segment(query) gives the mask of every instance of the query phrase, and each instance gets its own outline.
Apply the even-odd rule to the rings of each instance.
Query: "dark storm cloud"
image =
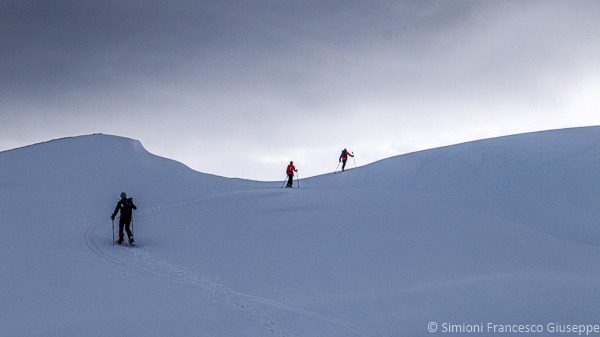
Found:
[[[446,24],[467,6],[453,6],[440,10],[438,3],[424,2],[419,5],[420,13],[405,5],[381,2],[370,3],[329,1],[295,2],[263,1],[224,1],[206,2],[184,1],[5,1],[1,16],[3,52],[0,57],[0,69],[3,75],[3,89],[16,95],[32,90],[40,97],[83,87],[92,88],[127,85],[134,81],[175,81],[190,70],[197,71],[218,86],[223,81],[228,82],[228,69],[233,77],[256,76],[261,80],[261,74],[281,71],[284,77],[305,77],[303,71],[323,71],[321,63],[324,59],[333,70],[347,66],[352,56],[342,53],[359,51],[364,46],[369,49],[369,38],[379,40],[394,37],[404,44],[418,44],[413,34]],[[398,15],[406,9],[409,15]]]
[[[199,27],[195,23],[209,23],[217,18],[210,13],[186,8],[189,4],[170,4],[166,6],[159,3],[127,1],[14,1],[4,5],[2,13],[2,39],[3,51],[0,61],[5,85],[8,81],[17,90],[55,91],[69,90],[82,85],[90,87],[118,85],[123,81],[146,79],[169,72],[175,65],[173,58],[177,55],[188,55],[196,48],[184,42],[192,39],[198,43],[209,43],[212,35],[207,28]]]

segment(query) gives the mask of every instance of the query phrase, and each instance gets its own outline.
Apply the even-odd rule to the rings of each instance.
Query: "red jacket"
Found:
[[[294,165],[291,164],[287,166],[286,174],[287,173],[289,175],[293,175],[295,171],[296,173],[297,171]]]
[[[348,152],[346,149],[344,149],[341,154],[339,160],[340,161],[346,161],[348,156],[354,157],[353,153]]]

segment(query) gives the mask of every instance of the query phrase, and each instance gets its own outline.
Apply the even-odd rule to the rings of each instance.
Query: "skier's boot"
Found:
[[[129,243],[131,244],[135,244],[134,238],[132,237],[129,238]]]
[[[115,242],[118,244],[122,244],[124,240],[124,239],[125,238],[121,237]]]

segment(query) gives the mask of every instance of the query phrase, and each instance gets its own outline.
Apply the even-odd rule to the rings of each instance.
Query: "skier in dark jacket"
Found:
[[[342,162],[342,173],[345,169],[346,163],[348,155],[349,156],[354,157],[353,153],[350,153],[346,150],[348,149],[344,149],[341,154],[339,158],[339,162]]]
[[[111,217],[113,221],[120,210],[119,227],[119,238],[117,243],[121,245],[124,240],[124,228],[128,235],[130,245],[134,243],[133,231],[131,231],[130,226],[132,219],[132,211],[137,209],[136,205],[133,203],[132,198],[128,198],[125,192],[120,193],[121,200],[117,204],[115,209]]]
[[[293,180],[294,176],[294,172],[296,172],[298,171],[293,164],[293,162],[292,160],[288,166],[287,165],[286,173],[288,176],[288,182],[286,187],[288,188],[292,188]]]

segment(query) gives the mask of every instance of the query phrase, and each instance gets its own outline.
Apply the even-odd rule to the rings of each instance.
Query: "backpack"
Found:
[[[121,201],[121,215],[130,216],[131,216],[133,207],[133,203],[132,198],[128,198]]]

